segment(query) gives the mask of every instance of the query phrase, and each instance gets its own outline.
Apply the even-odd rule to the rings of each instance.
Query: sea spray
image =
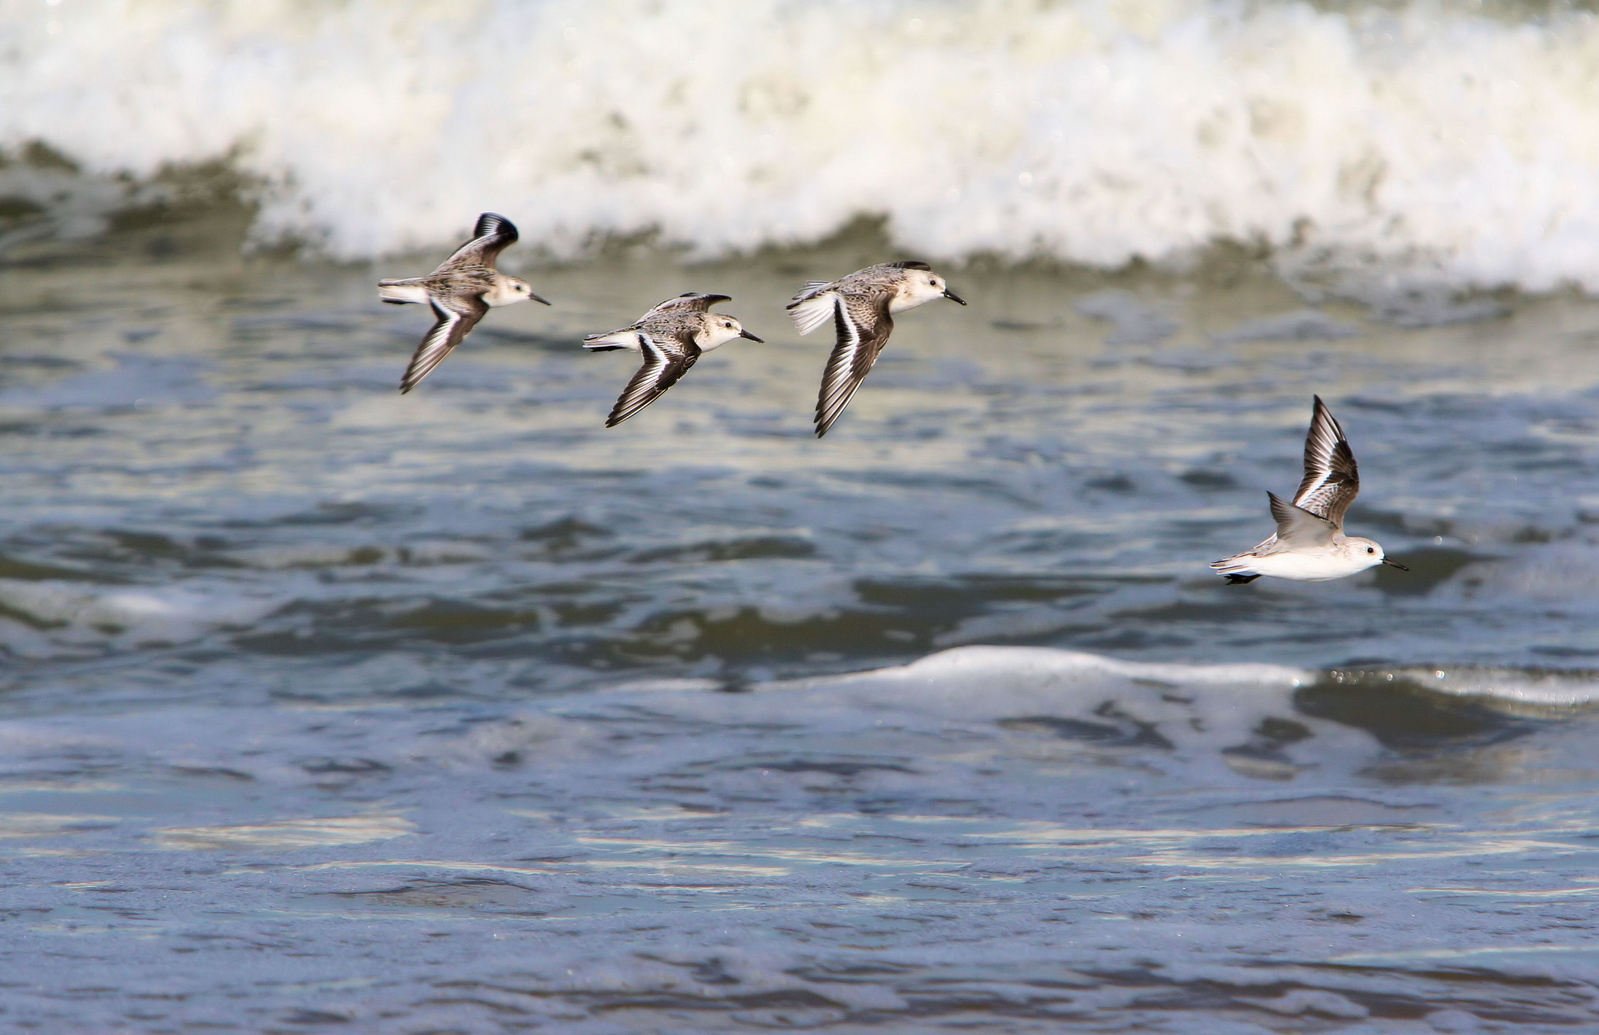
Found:
[[[1575,11],[1518,21],[1436,4],[1341,9],[1192,0],[1143,5],[992,0],[979,4],[714,1],[684,7],[609,0],[391,6],[367,0],[309,7],[286,0],[183,8],[102,3],[27,7],[0,21],[0,70],[11,97],[0,109],[0,150],[13,156],[40,142],[94,174],[150,178],[164,169],[224,160],[259,186],[255,239],[301,241],[346,260],[451,244],[476,211],[513,212],[527,240],[559,259],[580,259],[608,238],[645,236],[703,258],[815,242],[862,218],[879,219],[899,247],[926,259],[1057,260],[1099,267],[1180,260],[1218,242],[1238,242],[1338,269],[1368,269],[1455,286],[1599,287],[1599,121],[1592,104],[1599,18]]]

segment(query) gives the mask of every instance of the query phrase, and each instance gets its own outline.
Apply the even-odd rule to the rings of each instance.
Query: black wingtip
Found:
[[[1227,584],[1247,584],[1261,577],[1259,574],[1240,574],[1234,573],[1223,576]]]
[[[841,417],[844,412],[842,408],[830,416],[825,413],[823,405],[819,401],[813,416],[813,422],[815,426],[815,434],[817,438],[822,438]]]
[[[503,234],[512,241],[518,240],[519,234],[517,228],[509,219],[499,213],[491,212],[484,212],[480,214],[474,229],[474,237],[480,237],[493,233]]]

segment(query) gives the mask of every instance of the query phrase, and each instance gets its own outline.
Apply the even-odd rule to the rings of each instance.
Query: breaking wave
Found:
[[[988,0],[982,3],[713,0],[686,6],[623,0],[488,0],[475,4],[253,0],[188,6],[49,2],[0,20],[0,72],[11,85],[0,113],[0,197],[65,223],[58,183],[14,159],[41,144],[88,176],[148,180],[166,170],[223,162],[252,185],[255,241],[296,240],[343,259],[456,243],[482,209],[506,211],[553,259],[577,259],[607,240],[645,236],[704,258],[817,242],[862,219],[879,220],[896,246],[929,258],[1041,259],[1115,268],[1136,260],[1177,263],[1221,241],[1265,249],[1284,260],[1469,286],[1599,289],[1599,128],[1592,101],[1599,76],[1599,19],[1589,12],[1433,3],[1344,7],[1189,0],[1144,4]]]

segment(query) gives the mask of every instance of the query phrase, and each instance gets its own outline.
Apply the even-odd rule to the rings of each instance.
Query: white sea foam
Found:
[[[1599,118],[1592,103],[1599,60],[1599,18],[1579,10],[1518,22],[1443,3],[1326,10],[1302,4],[1247,5],[1225,0],[1045,4],[1024,0],[971,3],[725,0],[671,6],[624,0],[486,0],[473,4],[251,0],[201,5],[11,2],[0,20],[0,150],[40,140],[96,173],[148,177],[165,167],[225,159],[266,184],[256,236],[303,238],[350,259],[457,242],[480,210],[503,210],[557,257],[577,257],[606,237],[649,233],[707,256],[820,240],[859,217],[881,217],[899,247],[935,260],[985,253],[1116,266],[1134,259],[1179,260],[1220,239],[1449,283],[1599,287]]]
[[[1174,740],[1223,744],[1245,740],[1262,717],[1284,709],[1299,714],[1287,701],[1292,692],[1328,679],[1328,673],[1279,665],[1249,662],[1206,664],[1127,661],[1099,654],[1042,647],[966,646],[936,652],[906,665],[756,685],[768,707],[791,715],[795,706],[787,699],[799,695],[828,716],[853,716],[852,721],[872,722],[884,711],[916,713],[944,720],[991,721],[1029,714],[1099,716],[1106,701],[1115,701],[1119,713],[1154,722]],[[1599,698],[1599,684],[1589,672],[1542,672],[1454,667],[1447,669],[1373,670],[1354,674],[1360,682],[1400,682],[1444,695],[1472,697],[1511,710],[1527,707],[1557,710],[1592,706]],[[679,697],[678,707],[709,716],[718,708],[714,681],[652,681],[623,691]],[[1189,718],[1196,710],[1206,716],[1201,727],[1190,728]],[[744,704],[744,717],[760,706]],[[1331,674],[1340,683],[1350,674]]]
[[[984,723],[1033,715],[1096,715],[1095,709],[1116,701],[1118,714],[1170,728],[1171,736],[1225,745],[1244,739],[1263,715],[1285,707],[1288,694],[1316,678],[1309,670],[1258,663],[1199,665],[1126,661],[1093,653],[1036,647],[966,646],[940,651],[902,666],[757,684],[753,699],[739,706],[744,722],[756,716],[772,721],[805,713],[812,722],[837,723],[842,728],[877,728],[886,714],[914,723],[917,715],[937,726],[950,722]],[[712,719],[726,706],[706,690],[716,684],[677,681],[645,683],[615,692],[626,698],[637,692],[651,699],[651,706]],[[1210,705],[1202,732],[1189,722],[1201,695]]]
[[[173,586],[112,588],[65,581],[0,579],[0,605],[11,614],[0,613],[0,651],[12,651],[21,656],[50,656],[64,644],[78,646],[106,644],[108,637],[119,645],[177,643],[193,640],[218,627],[246,626],[282,603],[276,599],[235,594],[224,590],[188,589]]]
[[[1442,694],[1476,699],[1487,705],[1511,712],[1527,711],[1533,715],[1556,714],[1568,709],[1593,707],[1599,700],[1599,679],[1587,672],[1534,672],[1515,670],[1466,667],[1432,669],[1401,669],[1393,673],[1391,678],[1407,680],[1415,685]]]

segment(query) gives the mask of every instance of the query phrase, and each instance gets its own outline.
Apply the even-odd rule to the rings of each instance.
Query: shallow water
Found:
[[[972,302],[906,313],[884,358],[833,433],[817,442],[808,425],[827,342],[786,330],[781,304],[801,281],[885,257],[870,232],[736,263],[688,265],[643,248],[568,267],[506,260],[556,305],[500,309],[411,396],[393,391],[427,314],[374,303],[376,277],[426,267],[428,254],[354,266],[239,252],[242,218],[226,209],[151,214],[98,237],[17,243],[0,257],[6,364],[0,368],[0,912],[0,1023],[17,1030],[631,1030],[869,1029],[1051,1031],[1585,1030],[1599,1018],[1593,938],[1599,522],[1599,303],[1575,296],[1465,295],[1287,283],[1260,258],[1222,250],[1184,272],[950,266],[951,285]],[[1349,522],[1412,567],[1323,584],[1224,586],[1205,565],[1268,532],[1264,490],[1293,488],[1312,392],[1326,397],[1351,435],[1365,483]],[[632,357],[582,354],[577,341],[691,287],[735,296],[724,308],[770,342],[728,345],[632,422],[601,427]]]

